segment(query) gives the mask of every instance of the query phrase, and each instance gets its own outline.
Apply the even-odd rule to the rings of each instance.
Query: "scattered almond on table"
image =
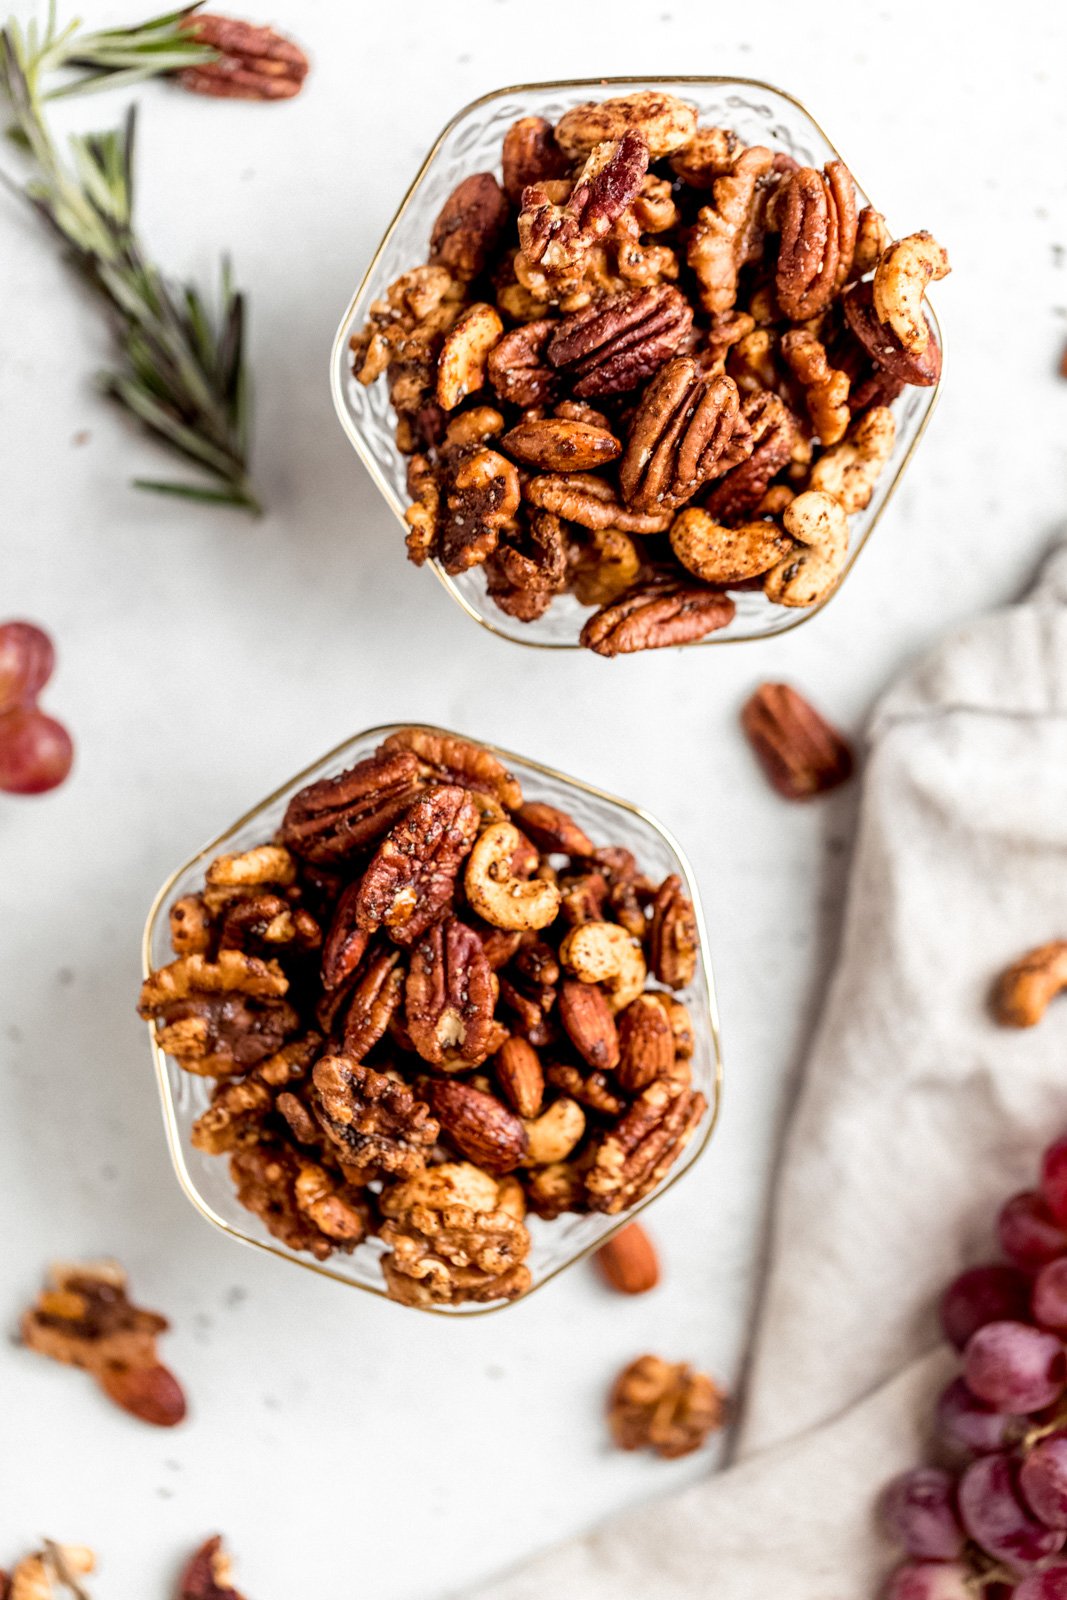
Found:
[[[594,1261],[602,1277],[609,1287],[621,1293],[635,1295],[646,1293],[656,1287],[660,1280],[660,1270],[657,1252],[651,1238],[638,1222],[632,1222],[613,1236],[594,1254]]]
[[[165,1317],[134,1305],[128,1298],[126,1273],[114,1260],[52,1266],[46,1287],[21,1318],[21,1337],[28,1348],[61,1363],[73,1365],[89,1372],[112,1401],[143,1422],[168,1428],[181,1422],[186,1414],[186,1399],[177,1378],[158,1359],[156,1340],[169,1327]]]

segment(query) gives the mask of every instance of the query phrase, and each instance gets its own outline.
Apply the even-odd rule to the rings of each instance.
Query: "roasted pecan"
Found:
[[[682,294],[671,285],[659,285],[613,295],[561,321],[547,348],[548,360],[568,378],[572,393],[578,397],[608,395],[632,390],[652,374],[671,356],[692,325],[692,310]]]
[[[372,957],[353,986],[344,1016],[343,1033],[343,1047],[346,1054],[361,1061],[384,1035],[391,1019],[401,1003],[405,975],[398,964],[399,951],[382,950]]]
[[[244,1600],[232,1583],[232,1570],[229,1558],[224,1550],[221,1537],[216,1535],[208,1540],[195,1552],[186,1565],[179,1580],[177,1600]]]
[[[739,270],[762,243],[761,219],[766,197],[765,191],[773,171],[772,152],[759,145],[741,151],[729,171],[713,179],[711,203],[700,208],[687,245],[687,260],[697,279],[702,308],[712,316],[732,309],[736,301]]]
[[[684,1149],[707,1109],[704,1096],[686,1089],[670,1079],[659,1078],[645,1088],[615,1127],[597,1139],[592,1148],[585,1184],[592,1209],[615,1215],[654,1190]]]
[[[299,93],[309,69],[308,59],[302,50],[291,40],[269,27],[258,27],[246,21],[199,12],[180,18],[179,25],[198,42],[219,51],[219,59],[180,70],[177,81],[186,89],[211,96],[262,101],[290,98]]]
[[[356,902],[355,918],[358,926],[370,933],[383,926],[395,942],[406,945],[414,944],[431,925],[445,915],[452,903],[458,871],[474,842],[478,825],[478,812],[465,789],[448,784],[422,795],[383,841],[362,878]]]
[[[649,148],[640,134],[628,129],[618,139],[598,143],[590,152],[582,170],[563,205],[556,202],[551,189],[537,183],[530,186],[523,192],[518,231],[523,260],[537,266],[550,281],[567,282],[575,273],[582,274],[590,248],[605,236],[639,192],[648,166]]]
[[[670,511],[638,512],[624,507],[608,480],[584,472],[539,476],[529,480],[525,487],[525,498],[530,504],[592,531],[615,530],[645,534],[665,531],[670,522]]]
[[[853,770],[853,756],[847,741],[811,704],[787,684],[764,683],[746,702],[741,713],[741,724],[771,784],[787,800],[801,800],[836,787],[848,780]]]
[[[688,1454],[702,1446],[710,1434],[723,1426],[726,1415],[724,1397],[711,1378],[684,1364],[670,1364],[655,1356],[645,1355],[631,1363],[617,1376],[608,1401],[608,1420],[613,1439],[622,1450],[649,1448],[668,1460]]]
[[[487,364],[488,381],[501,401],[525,408],[550,404],[558,392],[562,379],[546,358],[547,345],[557,325],[554,320],[538,319],[506,333],[490,352]]]
[[[444,1135],[461,1154],[485,1171],[497,1175],[510,1172],[521,1163],[527,1152],[528,1140],[522,1120],[492,1095],[455,1080],[433,1080],[429,1087],[430,1101]]]
[[[685,148],[696,135],[697,117],[693,108],[675,97],[655,89],[595,102],[583,103],[567,111],[556,125],[555,138],[559,147],[571,158],[583,157],[602,141],[620,139],[629,129],[638,130],[648,145],[651,159],[656,160]]]
[[[524,803],[521,787],[515,777],[493,753],[485,747],[452,735],[440,734],[431,729],[413,727],[401,729],[388,736],[381,747],[383,753],[412,752],[417,759],[423,776],[448,784],[457,784],[468,789],[492,795],[507,809],[514,810]]]
[[[406,1022],[414,1047],[424,1059],[446,1070],[459,1070],[483,1061],[489,1052],[494,1004],[493,977],[480,940],[474,930],[452,917],[446,923],[437,925],[413,951],[406,983]]]
[[[572,1043],[581,1055],[592,1067],[604,1071],[612,1071],[619,1062],[619,1040],[612,1010],[603,991],[595,982],[567,979],[560,985],[558,1005],[560,1021]]]
[[[24,1314],[19,1328],[25,1346],[51,1359],[87,1370],[113,1401],[143,1421],[158,1426],[174,1426],[185,1418],[186,1400],[176,1377],[159,1360],[155,1341],[169,1326],[165,1317],[137,1306],[128,1299],[126,1274],[115,1261],[53,1265],[46,1288]]]
[[[421,1170],[439,1134],[438,1123],[430,1113],[430,1106],[416,1096],[410,1087],[344,1054],[322,1057],[313,1070],[311,1108],[345,1166],[359,1170],[366,1182],[387,1175],[409,1176]]]
[[[469,282],[483,273],[508,223],[510,214],[507,199],[492,173],[477,173],[463,180],[447,199],[435,221],[431,236],[431,264],[442,266],[461,282]]]
[[[278,835],[296,855],[313,862],[328,864],[341,861],[379,839],[411,805],[421,790],[416,758],[407,751],[391,751],[370,756],[339,775],[314,782],[297,793],[289,803]]]
[[[891,376],[909,385],[933,386],[941,376],[942,352],[925,311],[920,308],[919,313],[927,325],[928,339],[920,354],[914,354],[903,345],[891,326],[880,321],[874,308],[872,283],[865,281],[851,285],[845,292],[841,301],[849,328],[875,362]]]
[[[548,1082],[581,1105],[604,1116],[618,1118],[624,1112],[626,1101],[614,1090],[612,1077],[597,1068],[583,1074],[579,1068],[569,1063],[553,1063],[547,1069],[546,1075]]]
[[[668,1076],[674,1063],[675,1052],[673,1032],[666,1014],[652,995],[641,995],[631,1002],[618,1016],[619,1058],[616,1074],[619,1083],[628,1092],[640,1091],[657,1078]]]
[[[733,619],[736,607],[729,596],[698,584],[681,582],[666,577],[636,585],[613,603],[601,608],[583,625],[581,643],[599,654],[607,656],[692,642],[728,625]]]
[[[741,413],[752,435],[753,449],[748,458],[718,481],[703,501],[704,508],[714,519],[728,522],[740,518],[756,508],[771,481],[789,462],[799,431],[796,417],[776,394],[758,391],[744,400]]]
[[[736,466],[751,453],[753,440],[747,425],[737,432],[740,419],[740,397],[733,379],[721,375],[709,378],[700,376],[695,362],[690,357],[675,357],[665,364],[645,391],[633,419],[627,447],[619,467],[619,485],[626,503],[635,510],[674,510],[686,503],[703,484]]]
[[[549,854],[563,854],[574,857],[592,857],[595,848],[587,834],[569,814],[545,802],[527,802],[516,812],[516,819],[524,831],[539,849]]]
[[[673,873],[667,877],[657,891],[653,902],[649,941],[650,967],[656,978],[670,988],[676,990],[687,987],[693,980],[699,948],[699,937],[693,905],[684,892],[680,878]]]
[[[781,310],[792,320],[806,320],[824,311],[850,273],[856,238],[857,221],[854,183],[848,170],[841,161],[830,161],[823,174],[810,167],[800,168],[783,179],[774,197],[773,219],[780,233],[775,287]]]
[[[352,1250],[368,1232],[369,1204],[357,1189],[339,1185],[334,1191],[340,1204],[327,1215],[318,1203],[323,1197],[317,1175],[323,1170],[286,1145],[263,1142],[237,1149],[231,1157],[230,1170],[238,1201],[261,1220],[268,1231],[289,1249],[312,1254],[321,1261],[337,1249]],[[305,1175],[303,1188],[298,1191],[298,1181],[310,1170],[312,1179],[310,1189]],[[334,1231],[327,1233],[321,1224],[323,1218]]]
[[[849,404],[850,381],[846,371],[829,366],[825,346],[814,334],[800,329],[787,331],[780,343],[782,354],[793,374],[804,389],[805,401],[812,424],[822,444],[828,446],[836,444],[847,430],[851,415]]]
[[[348,885],[338,900],[331,925],[324,944],[321,968],[322,983],[327,992],[336,989],[357,970],[367,949],[370,937],[369,932],[359,927],[356,920],[359,886],[357,881]]]
[[[544,1074],[537,1053],[524,1037],[510,1036],[496,1053],[494,1065],[497,1082],[507,1100],[521,1118],[534,1118],[540,1113],[544,1092]]]
[[[589,471],[613,461],[620,453],[622,447],[618,439],[608,430],[585,423],[550,417],[523,421],[507,433],[502,441],[502,448],[525,464],[547,472]]]
[[[526,186],[566,177],[570,167],[569,159],[556,143],[552,126],[545,118],[528,116],[515,121],[505,134],[502,147],[503,188],[513,205],[519,208]]]

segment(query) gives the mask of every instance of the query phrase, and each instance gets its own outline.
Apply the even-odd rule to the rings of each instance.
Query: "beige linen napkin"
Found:
[[[1053,1006],[1039,1030],[998,1029],[985,1010],[990,981],[1017,953],[1067,932],[1067,546],[1056,550],[1028,600],[959,630],[887,694],[874,715],[841,951],[789,1133],[776,1198],[773,1242],[735,1465],[677,1496],[637,1510],[477,1591],[481,1600],[847,1600],[871,1600],[893,1558],[871,1516],[878,1489],[892,1473],[921,1459],[932,1398],[954,1366],[939,1343],[935,1307],[940,1290],[965,1262],[989,1255],[995,1209],[1012,1190],[1033,1184],[1040,1147],[1067,1126],[1067,1001]]]

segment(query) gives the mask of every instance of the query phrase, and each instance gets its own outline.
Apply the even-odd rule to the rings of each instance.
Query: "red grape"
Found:
[[[961,1518],[967,1531],[991,1556],[1023,1571],[1059,1551],[1067,1538],[1064,1532],[1046,1528],[1031,1515],[1019,1495],[1016,1466],[1006,1454],[995,1454],[979,1458],[968,1467],[960,1481],[958,1497]]]
[[[907,1562],[893,1573],[884,1594],[884,1600],[974,1600],[974,1591],[968,1580],[968,1571],[962,1564],[955,1562],[947,1563]]]
[[[1052,1259],[1067,1252],[1067,1234],[1058,1226],[1043,1197],[1035,1192],[1028,1191],[1014,1196],[1006,1202],[998,1217],[998,1234],[1002,1248],[1014,1263],[1025,1270],[1036,1271]]]
[[[987,1324],[973,1335],[964,1352],[964,1377],[968,1387],[981,1399],[1005,1412],[1030,1414],[1054,1403],[1059,1397],[1067,1380],[1067,1358],[1058,1337],[1030,1325],[1014,1321],[1001,1321]]]
[[[928,1467],[906,1472],[891,1482],[885,1492],[882,1504],[882,1514],[888,1532],[910,1556],[939,1561],[946,1561],[961,1556],[965,1539],[955,1511],[955,1478],[943,1469]]]
[[[992,1321],[1011,1320],[1025,1320],[1029,1315],[1030,1295],[1029,1283],[1022,1273],[1012,1267],[1001,1265],[984,1265],[965,1271],[952,1282],[942,1298],[940,1310],[942,1325],[946,1338],[961,1351],[977,1329]]]
[[[1013,1589],[1013,1600],[1067,1600],[1067,1563],[1059,1562],[1041,1572],[1028,1575]]]
[[[1048,1435],[1033,1447],[1024,1458],[1020,1471],[1020,1486],[1025,1499],[1036,1516],[1049,1527],[1067,1529],[1067,1433]]]
[[[31,704],[51,676],[54,666],[54,650],[49,636],[33,624],[22,621],[11,621],[0,626],[0,712]]]
[[[1067,1332],[1067,1258],[1058,1258],[1042,1268],[1033,1285],[1031,1307],[1033,1319],[1044,1327],[1059,1332]]]
[[[62,725],[34,707],[14,709],[0,716],[0,789],[11,793],[34,794],[49,790],[61,783],[69,773],[73,758],[73,749],[70,736]]]
[[[974,1395],[961,1377],[948,1385],[938,1401],[937,1414],[940,1431],[946,1442],[956,1448],[978,1455],[993,1453],[1007,1447],[1022,1433],[1024,1425],[1018,1417],[998,1412]]]
[[[1048,1147],[1043,1156],[1040,1184],[1041,1192],[1053,1216],[1057,1222],[1067,1225],[1067,1134]]]

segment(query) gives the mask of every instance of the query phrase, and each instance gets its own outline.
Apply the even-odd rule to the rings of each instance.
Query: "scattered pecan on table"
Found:
[[[694,979],[700,950],[693,908],[676,875],[657,885],[624,848],[599,845],[565,812],[524,792],[493,752],[460,738],[412,727],[397,731],[355,768],[309,785],[292,799],[274,840],[210,863],[202,889],[177,900],[170,912],[175,959],[146,978],[139,1006],[161,1045],[186,1072],[215,1080],[211,1102],[194,1124],[192,1140],[205,1153],[227,1155],[238,1198],[286,1247],[321,1259],[376,1238],[389,1248],[380,1260],[389,1295],[411,1305],[442,1305],[517,1297],[529,1287],[527,1211],[550,1221],[565,1212],[620,1213],[657,1187],[707,1112],[705,1097],[691,1087],[692,1023],[680,994]]]
[[[218,51],[217,59],[181,70],[177,75],[178,84],[190,91],[220,98],[266,101],[292,98],[300,92],[309,69],[308,57],[294,42],[272,28],[225,16],[196,11],[182,21],[182,26],[197,42]]]
[[[746,147],[731,129],[700,126],[692,106],[650,90],[572,108],[554,125],[534,115],[518,119],[503,140],[501,173],[472,173],[447,199],[432,229],[428,262],[402,274],[372,306],[366,326],[351,339],[355,377],[366,385],[385,375],[396,414],[398,448],[409,457],[408,554],[416,564],[435,558],[451,575],[482,567],[489,596],[509,616],[533,622],[566,590],[594,610],[580,635],[584,646],[608,656],[700,640],[732,622],[735,588],[759,588],[778,606],[810,608],[831,594],[848,562],[849,517],[867,506],[894,447],[893,402],[906,384],[932,385],[940,375],[941,351],[922,305],[926,286],[949,272],[947,254],[927,232],[892,241],[879,212],[858,206],[853,179],[838,159],[818,170],[763,146]]]
[[[844,737],[802,696],[787,683],[764,683],[749,697],[741,711],[741,725],[770,783],[786,800],[806,800],[848,782],[854,767],[853,752]]]
[[[194,1553],[187,1563],[180,1576],[175,1600],[243,1600],[243,1597],[233,1585],[231,1563],[220,1536],[216,1535],[208,1539]]]

